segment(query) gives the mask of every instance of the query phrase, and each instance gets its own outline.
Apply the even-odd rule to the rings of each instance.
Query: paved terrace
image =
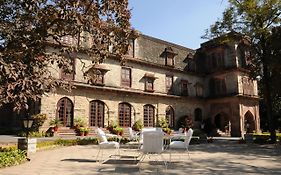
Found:
[[[125,155],[122,159],[114,161],[115,160],[107,160],[103,163],[96,162],[96,156],[98,149],[97,145],[96,145],[61,147],[48,150],[42,150],[30,156],[31,161],[17,166],[0,169],[0,175],[48,175],[52,174],[75,175],[118,174],[166,174],[170,175],[193,174],[271,174],[281,174],[281,145],[276,145],[239,144],[225,141],[227,142],[221,142],[205,144],[190,145],[190,151],[191,161],[188,157],[187,153],[179,151],[172,154],[172,163],[169,163],[166,171],[162,161],[155,162],[153,156],[151,159],[147,158],[141,163],[137,165],[133,160],[127,157],[138,153],[131,149],[121,148],[121,155]],[[112,151],[106,151],[104,158],[115,153]],[[169,154],[165,153],[164,156],[168,161]]]

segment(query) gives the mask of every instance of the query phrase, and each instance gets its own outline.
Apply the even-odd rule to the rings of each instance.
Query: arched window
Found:
[[[90,104],[90,126],[104,127],[104,103],[102,101],[94,100],[96,101],[91,101]]]
[[[242,45],[241,45],[239,45],[237,49],[237,55],[238,63],[238,67],[245,67],[246,65],[245,49]]]
[[[167,122],[168,122],[170,128],[174,128],[175,127],[175,123],[174,110],[171,106],[168,106],[166,109],[166,117],[165,117]]]
[[[144,115],[143,118],[144,122],[143,120],[144,127],[154,127],[155,125],[155,116],[154,107],[151,105],[144,105],[143,110],[144,108],[143,115]]]
[[[194,86],[195,88],[196,96],[199,97],[203,97],[203,85],[202,84],[197,82]]]
[[[202,110],[200,108],[196,108],[194,112],[195,120],[196,121],[200,121],[201,123],[202,119]]]
[[[131,105],[127,103],[120,103],[119,106],[119,125],[122,127],[130,127],[131,125]]]
[[[73,125],[73,105],[72,101],[68,98],[66,97],[64,97],[60,99],[57,104],[57,116],[56,116],[61,122],[62,120],[63,126],[72,127]]]

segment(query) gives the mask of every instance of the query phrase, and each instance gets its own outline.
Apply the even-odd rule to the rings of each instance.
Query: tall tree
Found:
[[[271,62],[270,63],[270,78],[272,89],[271,93],[273,101],[273,109],[274,123],[278,126],[275,128],[281,130],[281,41],[281,26],[273,28],[272,33],[269,39],[269,43],[268,44],[272,58]]]
[[[273,89],[277,89],[274,87],[275,81],[277,79],[280,84],[280,65],[278,66],[274,63],[280,61],[281,57],[276,57],[276,53],[280,53],[280,40],[276,43],[273,37],[275,30],[280,32],[281,8],[281,0],[229,0],[229,6],[223,13],[223,18],[211,25],[210,29],[206,31],[204,38],[210,38],[217,37],[223,34],[233,31],[245,36],[249,41],[252,47],[252,64],[249,65],[253,78],[260,77],[262,84],[262,95],[264,99],[266,107],[268,122],[269,120],[269,128],[271,135],[271,141],[276,142],[275,121],[272,110],[273,108],[273,101],[274,93]],[[273,74],[279,78],[277,78],[273,78]]]
[[[50,71],[49,67],[56,64],[66,72],[71,72],[72,59],[65,59],[73,53],[82,52],[87,54],[93,63],[100,63],[111,54],[120,58],[127,52],[129,42],[128,39],[132,31],[129,23],[130,15],[130,11],[128,8],[128,0],[24,0],[0,0],[0,106],[6,103],[12,103],[16,110],[28,109],[28,101],[39,99],[45,92],[53,90],[58,86],[68,88],[67,83],[58,80],[53,77]],[[68,42],[63,41],[66,36],[68,38]],[[109,48],[112,48],[112,53],[109,53]]]

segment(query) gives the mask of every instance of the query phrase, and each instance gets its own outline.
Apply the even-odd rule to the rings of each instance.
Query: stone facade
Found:
[[[121,122],[121,126],[125,127],[132,126],[138,119],[148,126],[155,126],[160,118],[167,118],[172,128],[179,128],[178,121],[183,117],[191,117],[195,128],[199,128],[203,124],[218,130],[229,133],[233,136],[241,136],[250,123],[250,131],[260,131],[258,102],[256,81],[249,79],[248,72],[245,67],[247,49],[237,36],[229,36],[234,38],[226,43],[220,44],[210,41],[202,44],[200,49],[194,50],[145,35],[140,34],[136,39],[132,40],[125,63],[121,64],[118,59],[113,57],[106,59],[101,65],[92,65],[90,60],[84,55],[80,53],[73,55],[75,72],[72,81],[76,88],[69,92],[59,90],[54,93],[46,94],[41,100],[40,112],[48,115],[49,120],[56,117],[61,119],[66,127],[73,127],[75,118],[84,118],[90,127],[107,127],[111,121]],[[61,70],[56,65],[52,67],[53,77],[64,78]],[[48,129],[48,121],[43,126]],[[99,78],[91,79],[91,75]]]

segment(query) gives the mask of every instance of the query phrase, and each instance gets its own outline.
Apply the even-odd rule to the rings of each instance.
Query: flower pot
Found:
[[[79,134],[79,136],[84,136],[85,134],[85,132],[80,131]]]
[[[58,130],[58,126],[54,126],[53,129],[54,132],[57,132]]]
[[[117,134],[121,136],[123,135],[123,131],[122,131]]]

